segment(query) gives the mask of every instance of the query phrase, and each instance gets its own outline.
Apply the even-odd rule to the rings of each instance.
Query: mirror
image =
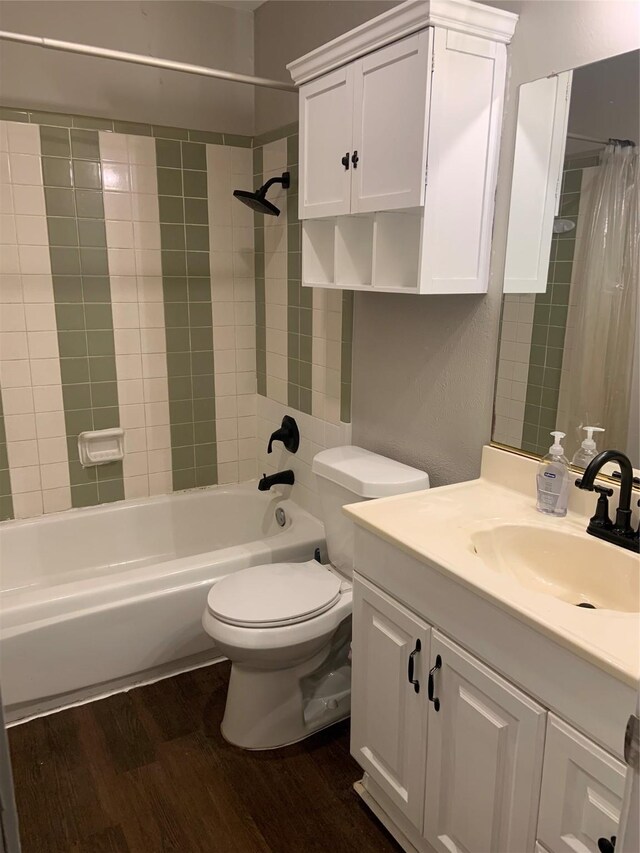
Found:
[[[564,443],[567,456],[571,461],[586,437],[587,425],[605,430],[594,435],[599,450],[615,447],[627,453],[636,468],[640,467],[639,330],[640,226],[639,213],[640,179],[638,147],[640,128],[640,50],[525,84],[520,88],[494,408],[493,440],[536,455],[545,455],[552,441],[549,431],[557,429],[567,433]]]

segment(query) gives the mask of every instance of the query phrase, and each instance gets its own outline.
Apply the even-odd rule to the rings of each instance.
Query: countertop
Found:
[[[343,512],[357,524],[467,587],[595,665],[637,689],[640,678],[640,614],[601,609],[593,610],[579,608],[546,594],[530,591],[513,578],[489,568],[476,553],[470,537],[474,531],[492,524],[507,523],[561,527],[568,532],[584,534],[588,517],[572,509],[564,519],[543,516],[535,510],[535,496],[513,488],[513,475],[508,486],[484,476],[486,466],[483,461],[483,476],[476,480],[393,497],[347,505]],[[581,509],[585,506],[584,497],[578,496],[577,501]],[[534,470],[520,461],[519,466],[528,472]],[[603,544],[608,548],[618,550],[618,546]]]

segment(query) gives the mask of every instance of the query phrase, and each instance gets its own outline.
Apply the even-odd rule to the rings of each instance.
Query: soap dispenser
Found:
[[[559,517],[566,516],[570,481],[569,463],[565,456],[561,441],[565,437],[565,433],[552,430],[551,434],[554,438],[554,442],[550,448],[548,453],[540,462],[537,475],[537,510],[542,513]]]
[[[605,431],[604,428],[587,426],[583,428],[586,432],[587,436],[583,441],[580,448],[577,450],[572,459],[572,464],[579,467],[586,468],[592,460],[598,453],[595,440],[593,438],[593,433],[597,432],[601,433]]]

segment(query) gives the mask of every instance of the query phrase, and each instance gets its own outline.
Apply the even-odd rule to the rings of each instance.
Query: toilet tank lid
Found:
[[[356,446],[343,446],[322,451],[314,457],[312,467],[313,473],[349,490],[355,495],[366,498],[377,498],[421,490],[429,488],[429,474],[412,467]]]

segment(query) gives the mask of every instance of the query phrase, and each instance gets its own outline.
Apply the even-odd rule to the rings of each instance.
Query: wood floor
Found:
[[[218,664],[11,728],[9,735],[22,840],[24,853],[225,853],[397,853],[400,849],[352,791],[352,784],[362,773],[349,754],[348,724],[338,724],[294,746],[270,752],[250,753],[225,744],[218,730],[224,707],[229,664]]]

